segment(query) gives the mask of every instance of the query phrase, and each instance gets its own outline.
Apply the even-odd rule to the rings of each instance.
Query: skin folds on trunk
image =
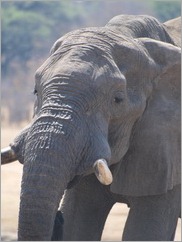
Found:
[[[52,233],[54,222],[57,210],[65,188],[64,179],[60,179],[60,175],[56,174],[55,167],[54,169],[48,168],[44,166],[39,167],[39,174],[34,173],[34,169],[31,171],[25,171],[31,169],[27,163],[24,168],[24,173],[22,183],[21,196],[20,211],[19,216],[18,239],[20,241],[50,241]],[[63,182],[59,181],[62,180]]]
[[[19,217],[18,240],[23,241],[50,241],[52,233],[55,218],[57,210],[67,184],[71,178],[70,160],[68,155],[63,157],[63,154],[67,154],[64,142],[60,142],[60,132],[48,132],[48,123],[43,128],[42,122],[40,122],[34,124],[30,131],[31,135],[27,138],[26,142],[23,173],[21,188],[21,192]],[[35,132],[41,129],[43,133]],[[44,129],[47,132],[43,132]]]

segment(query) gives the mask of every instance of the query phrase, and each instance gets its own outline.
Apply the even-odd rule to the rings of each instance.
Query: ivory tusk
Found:
[[[106,185],[110,185],[112,183],[113,179],[112,174],[109,168],[105,159],[100,159],[96,160],[96,161],[93,166],[95,174],[97,178],[102,184]]]
[[[2,166],[3,164],[7,164],[17,160],[17,157],[15,153],[11,148],[10,146],[7,147],[2,149],[1,152],[1,162]]]

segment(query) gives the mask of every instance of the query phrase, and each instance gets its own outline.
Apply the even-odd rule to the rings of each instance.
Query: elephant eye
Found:
[[[117,105],[118,104],[122,103],[124,99],[123,94],[122,92],[117,92],[114,96],[114,101]]]
[[[33,94],[36,95],[37,95],[37,91],[38,90],[34,89]]]

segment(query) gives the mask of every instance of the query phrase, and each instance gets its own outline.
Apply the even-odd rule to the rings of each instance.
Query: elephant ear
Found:
[[[166,43],[145,38],[143,38],[138,40],[143,47],[150,60],[149,62],[155,63],[158,67],[153,79],[153,88],[147,100],[146,108],[138,121],[134,124],[128,150],[121,162],[116,165],[113,172],[113,182],[111,185],[111,191],[115,193],[131,196],[140,196],[161,194],[166,192],[181,182],[180,153],[181,146],[180,143],[180,117],[181,105],[180,96],[181,86],[180,82],[181,78],[181,49],[173,45]]]
[[[57,51],[60,47],[61,46],[63,41],[63,37],[59,39],[58,39],[53,45],[50,51],[50,55],[51,55]]]

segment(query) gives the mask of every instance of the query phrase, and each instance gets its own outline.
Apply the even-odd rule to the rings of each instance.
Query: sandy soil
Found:
[[[1,231],[2,239],[8,241],[12,240],[16,240],[17,227],[18,219],[19,199],[21,179],[22,173],[22,165],[18,161],[1,167]],[[106,222],[105,227],[102,238],[103,241],[120,241],[121,239],[123,229],[126,219],[128,213],[128,209],[126,205],[116,204],[112,209],[110,214]],[[20,128],[3,128],[1,132],[1,146],[4,147],[8,145],[16,135],[19,132]],[[175,241],[181,241],[181,219],[179,219],[178,225],[175,238]]]

